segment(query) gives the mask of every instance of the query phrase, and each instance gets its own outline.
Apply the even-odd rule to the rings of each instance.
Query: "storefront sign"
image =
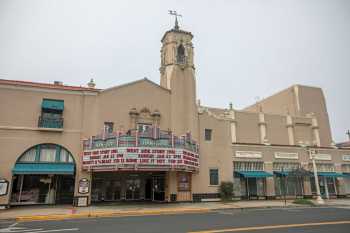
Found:
[[[350,161],[350,155],[343,155],[343,161]]]
[[[163,148],[132,147],[100,149],[87,150],[83,152],[83,169],[88,170],[92,168],[97,170],[102,169],[110,170],[116,168],[123,168],[127,169],[138,168],[140,169],[145,168],[155,168],[159,167],[171,169],[178,169],[176,168],[195,170],[199,169],[199,155],[195,153],[185,149]]]
[[[240,158],[262,158],[262,154],[261,152],[251,151],[237,151],[236,150],[235,157]]]
[[[7,180],[1,179],[0,182],[0,196],[7,195],[9,183]]]
[[[328,161],[332,160],[331,155],[327,154],[315,154],[311,155],[310,155],[310,159],[312,159],[312,158],[311,156],[314,156],[314,159],[317,160],[323,160]]]
[[[85,178],[84,178],[80,180],[79,183],[78,192],[81,194],[85,194],[89,193],[89,180]]]
[[[276,159],[290,159],[297,160],[298,158],[298,153],[294,153],[280,152],[275,152],[274,156],[275,156]]]
[[[80,197],[76,197],[76,206],[79,207],[84,207],[88,206],[88,197],[86,196],[78,196]]]

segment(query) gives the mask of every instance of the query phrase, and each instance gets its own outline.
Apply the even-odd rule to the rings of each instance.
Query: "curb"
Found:
[[[37,221],[58,220],[62,220],[82,218],[87,218],[110,217],[119,217],[136,216],[140,216],[163,215],[175,214],[190,213],[205,213],[211,211],[211,209],[198,208],[196,209],[175,209],[153,210],[131,211],[122,211],[114,212],[116,211],[106,212],[89,212],[73,214],[59,214],[47,215],[25,216],[19,216],[14,219],[17,221]]]
[[[13,218],[8,218],[5,220],[26,221],[42,221],[53,220],[51,221],[59,220],[63,220],[83,218],[88,218],[111,217],[118,217],[141,216],[164,215],[171,215],[187,213],[207,213],[213,211],[232,209],[235,209],[243,211],[245,210],[264,209],[285,208],[306,207],[304,208],[321,207],[316,205],[316,206],[301,205],[293,204],[295,205],[279,206],[262,206],[240,207],[230,206],[219,208],[202,208],[172,209],[143,210],[121,211],[117,211],[85,212],[73,214],[58,214],[46,215],[24,216],[20,216]],[[322,205],[328,207],[328,205]]]

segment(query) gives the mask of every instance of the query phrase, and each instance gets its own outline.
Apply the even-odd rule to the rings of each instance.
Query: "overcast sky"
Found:
[[[201,99],[202,104],[217,107],[227,107],[231,101],[237,110],[253,104],[258,96],[262,98],[295,84],[315,85],[324,89],[334,138],[337,142],[346,140],[345,131],[350,128],[350,0],[201,0],[197,1],[183,0],[169,1],[163,0],[87,1],[60,0],[55,1],[41,0],[34,1],[0,0],[0,78],[44,82],[59,80],[71,85],[86,85],[90,78],[94,78],[98,88],[106,88],[146,77],[159,84],[160,40],[165,31],[173,27],[173,19],[167,13],[168,9],[176,10],[184,16],[180,20],[181,29],[191,31],[194,35],[195,59],[197,82],[197,97]]]

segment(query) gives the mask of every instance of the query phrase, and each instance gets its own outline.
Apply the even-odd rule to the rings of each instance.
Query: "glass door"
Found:
[[[164,201],[165,199],[165,180],[164,176],[154,176],[153,179],[153,201]]]
[[[140,186],[141,182],[140,179],[127,179],[126,182],[126,192],[125,196],[126,200],[139,200],[140,198]]]

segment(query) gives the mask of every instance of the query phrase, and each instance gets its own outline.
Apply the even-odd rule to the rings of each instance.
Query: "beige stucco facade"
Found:
[[[319,154],[325,155],[317,163],[333,164],[334,172],[340,174],[350,172],[350,155],[350,149],[333,147],[330,126],[324,96],[320,88],[296,85],[251,106],[243,110],[211,108],[197,104],[195,68],[191,33],[177,29],[171,29],[162,37],[160,77],[160,85],[146,79],[136,81],[102,90],[92,87],[74,87],[61,84],[49,84],[4,80],[0,80],[0,178],[9,182],[8,192],[0,197],[0,205],[7,206],[11,204],[14,177],[19,175],[14,173],[14,168],[22,154],[34,146],[44,144],[53,144],[58,145],[70,152],[74,159],[74,196],[87,196],[90,204],[95,175],[98,171],[83,168],[82,156],[84,152],[83,141],[90,139],[94,136],[104,134],[106,122],[111,123],[113,132],[126,133],[144,124],[169,132],[173,135],[181,136],[189,133],[198,144],[199,166],[192,170],[185,170],[171,167],[159,169],[164,175],[164,201],[197,201],[218,197],[218,185],[223,181],[242,182],[243,187],[246,178],[249,186],[249,177],[239,178],[241,170],[234,170],[235,163],[247,164],[251,163],[264,164],[257,170],[272,174],[260,180],[256,178],[256,187],[264,187],[261,196],[269,198],[277,198],[274,163],[298,163],[303,168],[310,170],[310,156],[307,150],[310,146]],[[64,101],[64,109],[60,113],[63,120],[63,127],[44,127],[37,122],[43,113],[43,99]],[[336,187],[335,197],[350,194],[350,189],[346,187],[347,177],[337,175],[334,180]],[[135,165],[133,169],[110,169],[106,171],[109,177],[135,173],[141,176],[150,170],[139,169]],[[181,172],[190,175],[189,188],[184,191],[179,188]],[[303,195],[312,197],[310,177],[303,180]],[[79,193],[79,182],[85,178],[89,181],[89,187],[86,193]],[[238,198],[244,197],[244,192],[239,190]],[[151,168],[157,172],[157,164]]]

